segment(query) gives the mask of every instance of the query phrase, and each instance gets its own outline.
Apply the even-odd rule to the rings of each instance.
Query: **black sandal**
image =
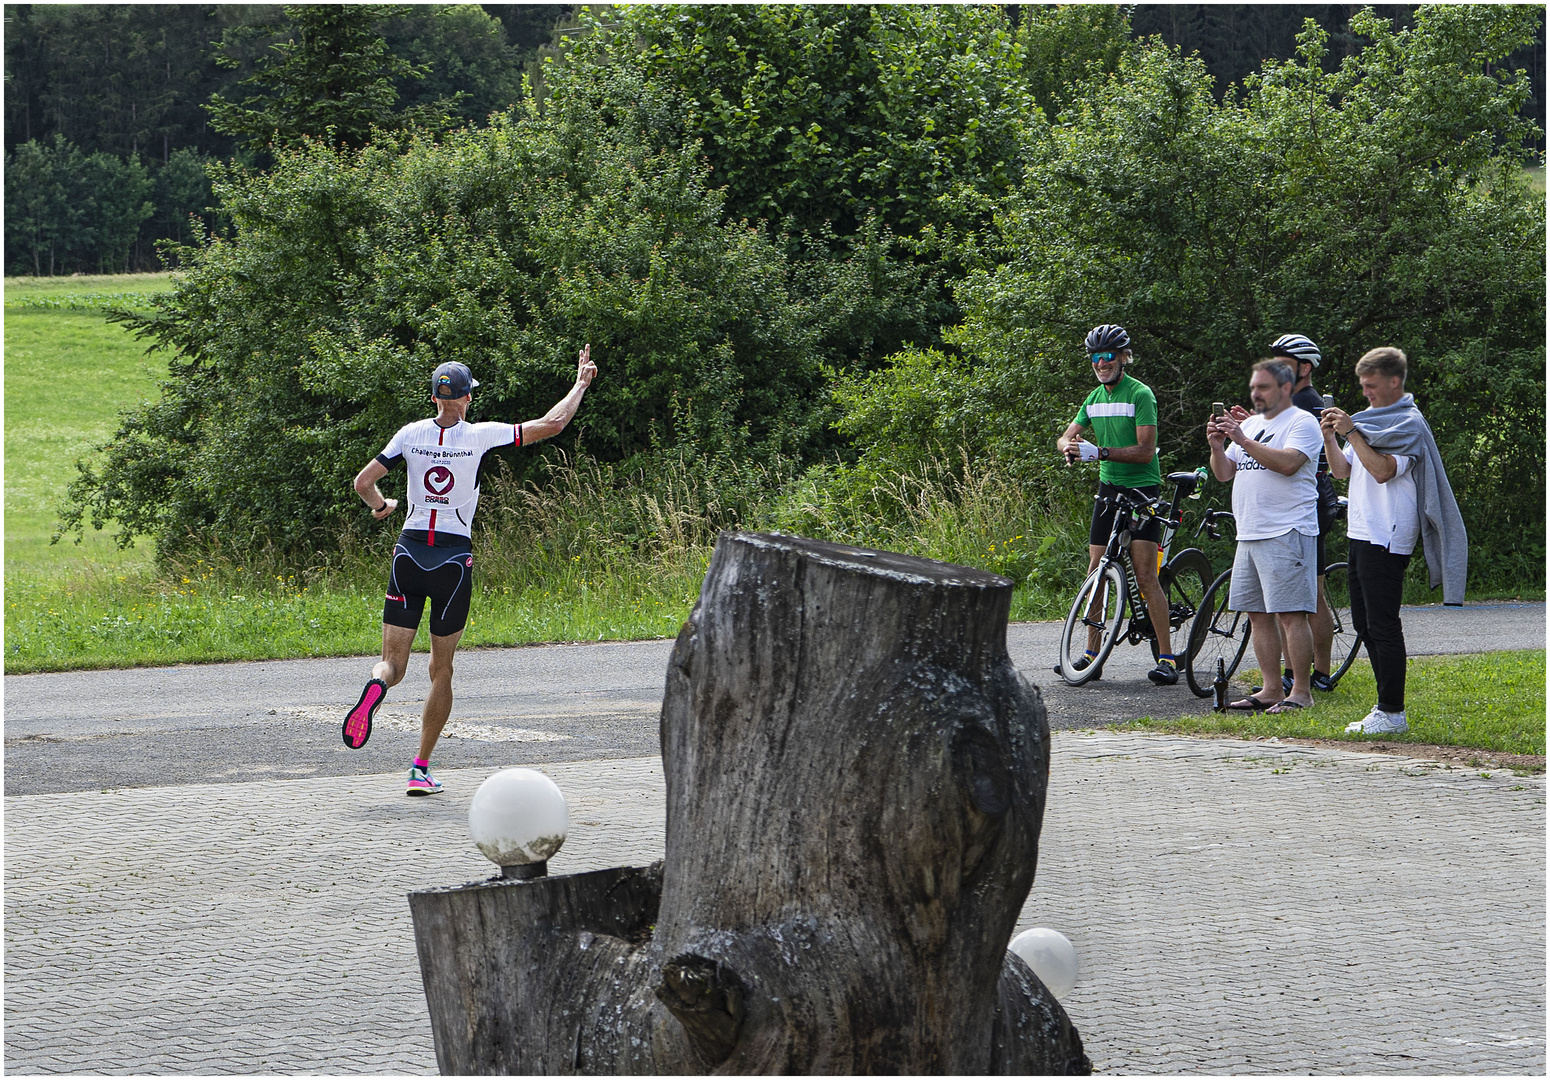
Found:
[[[1258,712],[1265,711],[1280,702],[1265,702],[1251,695],[1237,702],[1230,703],[1225,706],[1226,711]]]

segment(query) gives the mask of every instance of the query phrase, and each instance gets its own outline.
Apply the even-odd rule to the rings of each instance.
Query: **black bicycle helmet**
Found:
[[[1119,351],[1130,347],[1130,337],[1123,327],[1113,324],[1102,324],[1092,329],[1085,338],[1086,351],[1090,354],[1100,352]]]
[[[1299,362],[1309,362],[1316,368],[1320,366],[1321,354],[1315,343],[1306,336],[1298,334],[1287,334],[1276,339],[1270,347],[1271,355],[1287,357]]]

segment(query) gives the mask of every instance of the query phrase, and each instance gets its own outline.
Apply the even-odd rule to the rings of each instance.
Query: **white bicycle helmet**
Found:
[[[1316,368],[1320,366],[1321,354],[1316,344],[1306,336],[1298,334],[1287,334],[1278,338],[1271,344],[1270,351],[1272,356],[1284,356],[1300,362],[1309,362]]]

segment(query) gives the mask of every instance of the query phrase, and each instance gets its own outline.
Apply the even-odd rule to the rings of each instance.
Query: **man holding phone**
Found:
[[[1337,477],[1350,477],[1349,574],[1352,620],[1363,639],[1376,681],[1376,703],[1365,719],[1348,724],[1347,732],[1370,734],[1401,733],[1408,729],[1405,705],[1407,655],[1400,613],[1405,574],[1416,546],[1422,544],[1433,588],[1443,584],[1445,605],[1463,604],[1468,552],[1467,535],[1431,430],[1406,389],[1407,359],[1401,349],[1385,347],[1369,350],[1354,369],[1369,408],[1353,416],[1333,407],[1324,410],[1321,427],[1330,466]],[[1347,440],[1343,451],[1336,442],[1337,434]]]
[[[1295,373],[1284,360],[1271,358],[1253,365],[1249,388],[1256,414],[1239,419],[1235,414],[1213,417],[1206,427],[1213,473],[1220,482],[1233,482],[1232,503],[1238,538],[1229,597],[1232,609],[1249,614],[1252,640],[1262,672],[1279,670],[1283,640],[1295,673],[1290,693],[1271,678],[1258,694],[1228,705],[1229,710],[1283,712],[1313,705],[1307,679],[1312,663],[1312,634],[1308,617],[1316,608],[1315,542],[1317,534],[1314,471],[1323,441],[1317,421],[1290,403]]]
[[[1056,444],[1069,465],[1081,461],[1098,461],[1100,482],[1090,527],[1090,573],[1098,564],[1108,543],[1117,509],[1111,500],[1123,488],[1153,500],[1161,491],[1161,474],[1157,450],[1157,405],[1152,390],[1124,371],[1133,357],[1129,334],[1121,325],[1103,324],[1090,331],[1084,343],[1099,386],[1092,391]],[[1156,685],[1175,685],[1180,677],[1172,650],[1167,601],[1158,578],[1158,559],[1162,530],[1161,520],[1153,518],[1132,532],[1131,561],[1158,643],[1159,663],[1147,676]],[[1075,662],[1077,671],[1085,670],[1097,655],[1098,633],[1092,629],[1085,656]],[[1059,664],[1054,673],[1065,675]]]

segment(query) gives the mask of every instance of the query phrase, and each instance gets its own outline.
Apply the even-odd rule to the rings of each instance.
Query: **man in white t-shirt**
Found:
[[[1291,403],[1295,372],[1284,360],[1270,359],[1253,365],[1249,386],[1254,415],[1216,417],[1206,425],[1213,472],[1218,480],[1233,483],[1233,508],[1238,540],[1229,595],[1232,608],[1249,614],[1252,638],[1261,670],[1270,674],[1259,693],[1228,705],[1229,710],[1282,712],[1313,705],[1309,683],[1314,644],[1309,617],[1317,605],[1316,542],[1318,537],[1316,468],[1323,441],[1317,420]],[[1279,678],[1282,641],[1295,678],[1289,695]]]
[[[1374,448],[1351,416],[1338,409],[1326,409],[1320,423],[1332,476],[1350,479],[1348,495],[1349,583],[1352,621],[1363,641],[1376,681],[1377,703],[1365,719],[1348,725],[1346,731],[1366,733],[1401,733],[1408,729],[1404,702],[1407,656],[1400,613],[1405,573],[1422,534],[1414,469],[1416,457],[1384,453]],[[1408,360],[1398,348],[1380,348],[1369,351],[1358,362],[1355,369],[1364,396],[1374,410],[1396,405],[1403,396]],[[1334,440],[1338,434],[1348,441],[1343,451]]]
[[[419,753],[409,771],[407,795],[437,794],[443,787],[430,773],[430,755],[451,713],[453,657],[467,619],[472,592],[473,559],[470,528],[478,502],[480,471],[486,453],[503,446],[527,446],[560,433],[575,413],[596,372],[588,345],[580,351],[576,381],[565,397],[539,419],[520,423],[468,423],[465,419],[477,383],[466,366],[457,362],[442,363],[432,375],[432,397],[437,416],[403,426],[359,473],[353,487],[379,522],[395,512],[399,501],[383,497],[376,484],[401,460],[406,466],[409,511],[395,547],[384,604],[382,660],[376,664],[356,706],[347,714],[342,731],[345,746],[359,750],[370,737],[373,716],[390,688],[402,680],[424,608],[430,601],[430,689],[422,713]]]

